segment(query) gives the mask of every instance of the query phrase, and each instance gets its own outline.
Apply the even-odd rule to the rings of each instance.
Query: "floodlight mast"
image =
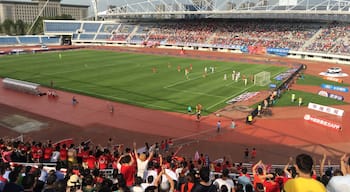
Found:
[[[98,19],[98,9],[97,8],[98,0],[91,0],[93,8],[94,14],[94,20],[97,21]]]
[[[43,12],[50,0],[47,0],[44,5],[39,12],[32,24],[28,30],[26,34],[29,35],[32,29],[39,18]]]

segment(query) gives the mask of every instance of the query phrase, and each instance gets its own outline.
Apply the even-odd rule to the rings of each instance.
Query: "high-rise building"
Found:
[[[203,10],[212,10],[212,7],[214,4],[213,0],[192,0],[193,4]]]
[[[14,21],[21,20],[27,23],[32,23],[38,15],[43,7],[45,6],[40,16],[47,17],[51,17],[63,15],[71,15],[74,19],[78,20],[82,20],[88,16],[88,11],[89,5],[79,5],[65,4],[61,4],[61,0],[50,0],[47,4],[47,0],[41,0],[23,1],[17,0],[19,1],[0,0],[0,22],[3,22],[6,18]]]

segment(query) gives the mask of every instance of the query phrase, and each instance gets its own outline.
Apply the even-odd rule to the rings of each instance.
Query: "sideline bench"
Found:
[[[4,80],[3,78],[3,83],[4,87],[10,89],[15,90],[21,92],[37,95],[40,95],[41,93],[39,90],[39,84],[23,81],[9,78],[5,78]]]

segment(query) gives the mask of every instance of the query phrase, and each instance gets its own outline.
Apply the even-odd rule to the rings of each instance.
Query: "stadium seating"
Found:
[[[19,39],[19,43],[21,44],[25,44],[29,45],[34,44],[32,45],[37,45],[41,43],[40,41],[40,37],[38,36],[19,36],[18,39]]]
[[[80,34],[79,39],[82,40],[94,40],[95,34]]]
[[[61,32],[67,32],[74,33],[81,28],[81,22],[72,22],[66,21],[68,22],[58,22],[60,23],[54,22],[44,22],[44,26],[45,32],[49,33],[52,32],[56,32],[54,33]]]
[[[103,23],[101,28],[100,29],[99,33],[106,33],[110,34],[117,29],[120,25],[121,24],[113,23],[115,24],[111,23]]]
[[[289,22],[270,20],[247,21],[243,20],[224,20],[220,21],[214,20],[204,20],[194,23],[190,20],[181,22],[137,23],[120,23],[113,21],[60,21],[44,20],[44,33],[47,35],[53,35],[56,37],[32,36],[21,36],[17,37],[9,36],[4,36],[0,37],[0,45],[4,46],[15,45],[56,44],[60,43],[59,35],[72,35],[72,41],[82,43],[119,43],[126,44],[130,43],[142,46],[152,44],[171,46],[179,46],[219,48],[241,50],[245,47],[252,46],[270,48],[284,48],[294,51],[299,51],[315,53],[346,55],[350,55],[350,47],[349,43],[350,33],[350,25],[341,23],[303,22],[297,21]]]
[[[110,34],[97,34],[96,38],[94,39],[97,40],[107,40],[111,39],[112,35]]]
[[[56,45],[60,44],[60,39],[61,41],[60,37],[57,37],[53,36],[55,37],[45,36],[41,36],[41,42],[42,44],[51,45]]]
[[[18,37],[12,36],[3,36],[1,37],[0,35],[0,45],[15,45],[19,43],[19,42],[17,38]]]
[[[83,31],[86,32],[96,33],[101,25],[101,23],[83,23]]]

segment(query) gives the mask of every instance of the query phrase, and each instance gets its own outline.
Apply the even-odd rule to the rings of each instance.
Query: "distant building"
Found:
[[[19,1],[0,0],[0,20],[1,24],[5,19],[10,19],[14,21],[21,20],[27,23],[32,23],[35,19],[39,13],[42,8],[46,5],[47,0],[41,0],[23,1],[17,0]],[[89,5],[79,5],[65,4],[61,4],[61,0],[50,0],[42,12],[41,16],[46,17],[51,17],[63,15],[71,15],[74,19],[79,20],[86,18],[88,15],[88,11]]]

